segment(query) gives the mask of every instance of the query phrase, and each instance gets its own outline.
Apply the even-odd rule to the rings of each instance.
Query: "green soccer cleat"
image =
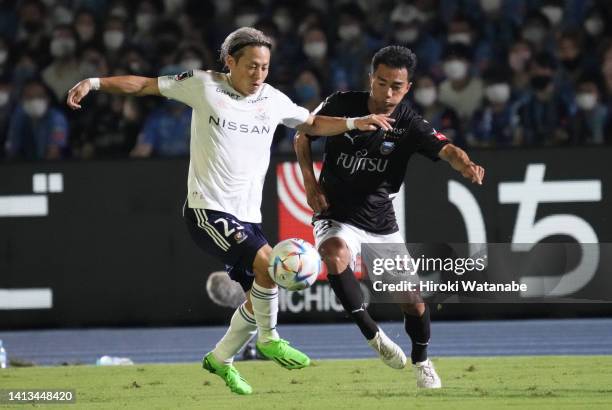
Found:
[[[212,352],[204,356],[202,363],[203,368],[211,373],[215,374],[222,378],[233,393],[244,395],[248,395],[252,393],[252,389],[246,380],[241,377],[237,369],[232,365],[227,365],[221,364],[213,357]]]
[[[291,370],[303,368],[309,366],[310,362],[310,358],[303,353],[293,347],[289,346],[289,342],[283,339],[276,340],[263,343],[258,341],[256,344],[257,351],[266,358],[274,361],[284,368]]]

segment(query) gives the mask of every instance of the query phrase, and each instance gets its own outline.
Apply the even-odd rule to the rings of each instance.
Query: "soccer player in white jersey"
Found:
[[[271,143],[276,126],[280,123],[313,135],[334,135],[353,129],[367,130],[390,129],[392,120],[384,115],[370,115],[358,118],[329,117],[312,115],[305,109],[294,104],[286,95],[264,82],[267,76],[270,61],[271,41],[260,31],[246,26],[230,33],[221,46],[221,59],[228,69],[228,73],[193,70],[178,75],[155,78],[124,76],[86,79],[75,85],[68,93],[67,104],[71,109],[81,109],[80,101],[92,90],[135,96],[157,95],[183,102],[193,108],[191,127],[190,156],[187,199],[183,214],[192,238],[200,247],[226,264],[230,277],[240,283],[249,296],[233,315],[227,332],[211,352],[203,358],[203,367],[223,379],[233,393],[250,394],[253,390],[233,366],[233,357],[257,332],[258,338],[256,345],[261,354],[288,369],[298,369],[309,365],[311,359],[281,338],[276,330],[278,306],[278,291],[267,270],[271,249],[261,230],[261,202],[264,179],[269,163]]]

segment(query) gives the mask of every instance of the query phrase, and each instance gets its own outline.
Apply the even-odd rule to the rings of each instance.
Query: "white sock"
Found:
[[[250,293],[251,300],[258,331],[258,340],[264,343],[273,340],[278,340],[279,336],[276,330],[278,307],[278,287],[270,289],[259,286],[254,280]]]
[[[244,303],[237,308],[232,317],[229,328],[224,336],[216,345],[212,352],[214,357],[220,362],[228,365],[233,363],[233,358],[251,339],[256,334],[257,326],[253,314],[247,311]]]

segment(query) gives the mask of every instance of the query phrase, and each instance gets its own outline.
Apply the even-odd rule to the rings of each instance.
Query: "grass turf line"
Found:
[[[230,393],[221,379],[202,370],[199,364],[138,365],[122,367],[79,366],[12,368],[0,371],[0,389],[76,389],[76,405],[52,405],[53,409],[65,408],[80,409],[115,408],[154,409],[187,408],[210,409],[357,409],[493,409],[612,409],[612,356],[539,356],[535,357],[492,357],[442,358],[434,360],[444,386],[441,390],[416,390],[412,369],[392,370],[377,359],[357,360],[315,360],[310,368],[288,371],[271,362],[236,362],[237,367],[254,388],[252,396],[238,396]],[[21,405],[12,408],[25,408]]]

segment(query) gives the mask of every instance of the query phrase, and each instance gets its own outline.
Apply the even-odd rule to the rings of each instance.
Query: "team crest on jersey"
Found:
[[[395,142],[391,141],[383,141],[380,147],[380,150],[381,154],[386,155],[390,154],[395,148]]]
[[[238,231],[234,236],[234,240],[235,240],[238,245],[248,238],[248,235],[242,231]]]
[[[270,118],[263,108],[262,110],[255,115],[255,119],[263,122],[267,122],[271,119]]]
[[[189,70],[181,73],[174,76],[174,79],[177,81],[182,81],[193,76],[193,70]]]

